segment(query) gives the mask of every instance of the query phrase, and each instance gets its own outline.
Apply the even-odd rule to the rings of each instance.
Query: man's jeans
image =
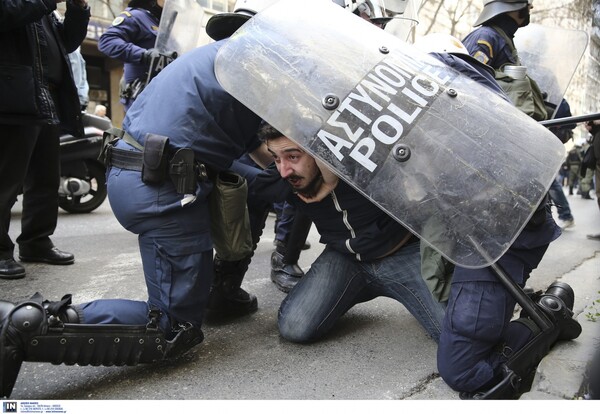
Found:
[[[421,276],[420,263],[419,242],[403,246],[398,252],[385,258],[367,262],[358,262],[351,254],[342,254],[327,247],[312,265],[310,269],[292,290],[281,304],[278,321],[279,331],[284,338],[294,342],[309,342],[317,340],[330,331],[337,320],[354,305],[382,296],[393,298],[403,304],[437,343],[439,339],[444,312],[443,306],[434,299]]]
[[[564,193],[561,185],[557,179],[554,179],[549,189],[549,194],[552,201],[557,208],[558,216],[560,220],[566,221],[573,220],[573,218],[568,201]]]

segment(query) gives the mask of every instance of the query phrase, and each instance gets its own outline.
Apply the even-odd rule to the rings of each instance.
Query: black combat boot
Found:
[[[216,256],[214,262],[214,268],[215,276],[209,297],[206,312],[207,317],[243,316],[254,312],[258,309],[256,296],[250,294],[241,288],[242,282],[252,257],[248,257],[238,261],[229,262],[221,260]]]
[[[293,288],[304,275],[304,273],[297,263],[285,263],[285,259],[283,254],[277,251],[273,251],[271,258],[271,272],[270,276],[272,281],[281,292],[288,293]]]
[[[278,289],[287,294],[293,288],[304,275],[304,273],[298,265],[300,255],[309,233],[312,223],[308,216],[298,212],[296,212],[291,230],[287,236],[287,240],[278,244],[271,257],[271,279]]]

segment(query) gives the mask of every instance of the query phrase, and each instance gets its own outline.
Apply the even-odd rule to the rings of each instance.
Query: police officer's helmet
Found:
[[[533,0],[484,0],[484,5],[483,9],[473,26],[478,26],[490,20],[494,17],[504,13],[515,11],[525,8],[532,4]]]
[[[351,12],[359,16],[369,20],[373,23],[378,25],[383,26],[396,16],[403,14],[407,5],[410,0],[333,0],[333,2],[347,9]]]
[[[233,13],[222,13],[212,16],[208,21],[206,27],[207,34],[214,40],[220,40],[230,36],[255,14],[266,8],[278,0],[238,0],[235,4]],[[335,3],[360,16],[367,17],[375,24],[385,25],[390,20],[394,17],[403,13],[409,0],[331,0]]]
[[[158,6],[156,0],[130,0],[128,3],[128,7],[137,8],[141,8],[149,10],[151,7]]]
[[[238,0],[235,4],[233,13],[222,13],[212,16],[208,21],[206,27],[206,33],[213,39],[218,41],[226,38],[230,36],[255,14],[261,11],[277,1],[278,0]]]

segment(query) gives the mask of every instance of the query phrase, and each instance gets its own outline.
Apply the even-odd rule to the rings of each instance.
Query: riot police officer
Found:
[[[518,28],[527,26],[530,22],[530,11],[533,7],[531,0],[486,0],[482,11],[473,26],[480,26],[467,35],[462,41],[470,54],[478,60],[496,69],[507,63],[517,64],[517,57],[513,55],[512,48],[507,39],[511,42]]]
[[[154,53],[154,48],[163,6],[165,0],[131,0],[125,10],[113,20],[112,25],[100,38],[98,44],[98,49],[107,56],[122,61],[124,65],[124,73],[121,83],[120,98],[126,112],[144,87],[147,80],[149,66]]]
[[[550,243],[562,233],[552,217],[547,196],[538,207],[532,218],[507,250],[493,266],[477,269],[456,266],[452,278],[452,283],[438,350],[438,369],[445,382],[454,389],[461,392],[461,398],[515,398],[529,386],[528,382],[535,371],[535,358],[521,358],[517,363],[515,358],[520,352],[533,354],[547,352],[541,350],[548,345],[539,341],[541,329],[526,315],[511,321],[517,299],[499,280],[498,271],[503,271],[517,286],[524,287],[531,273],[540,263]],[[474,25],[480,27],[469,34],[463,42],[472,57],[494,69],[500,69],[505,63],[518,64],[518,58],[512,39],[518,28],[529,25],[531,1],[519,0],[486,0],[482,11]],[[568,309],[564,314],[553,315],[555,327],[550,342],[560,339],[574,339],[580,334],[581,328],[572,318],[573,292],[567,285],[558,282],[549,287],[549,292],[557,293],[550,301],[560,300],[561,304],[557,308]],[[511,382],[511,374],[506,368],[509,363],[528,375]]]

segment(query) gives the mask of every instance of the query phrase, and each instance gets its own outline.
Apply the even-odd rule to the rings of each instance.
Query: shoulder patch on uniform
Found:
[[[112,26],[117,26],[123,22],[125,17],[119,16],[115,18],[112,23]]]
[[[159,27],[155,25],[153,25],[152,27],[151,25],[151,30],[158,31]]]
[[[475,59],[485,64],[487,64],[490,60],[488,56],[484,53],[480,51],[477,51],[473,56]]]
[[[477,42],[477,44],[478,44],[485,47],[489,50],[489,54],[490,58],[493,58],[494,54],[493,48],[491,44],[488,41],[479,39]]]

